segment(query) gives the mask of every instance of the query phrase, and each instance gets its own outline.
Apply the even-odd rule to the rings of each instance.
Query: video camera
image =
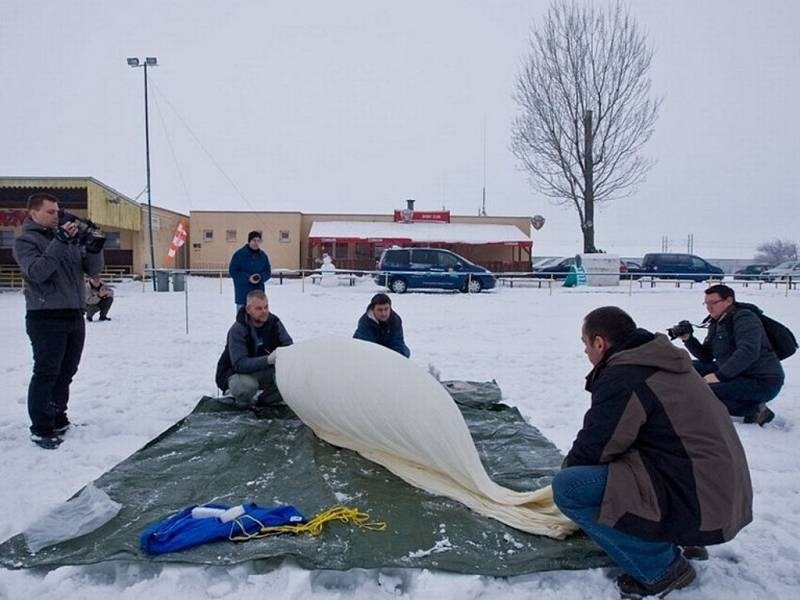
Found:
[[[102,250],[106,240],[106,235],[90,220],[79,217],[63,209],[59,209],[59,227],[69,222],[74,222],[78,229],[77,233],[73,239],[75,243],[78,243],[85,247],[87,252],[92,253],[98,253]]]

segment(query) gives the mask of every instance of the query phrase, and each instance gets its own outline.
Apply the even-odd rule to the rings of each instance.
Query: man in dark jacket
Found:
[[[216,374],[216,382],[219,388],[234,398],[237,404],[244,405],[258,404],[264,405],[282,402],[274,381],[275,373],[273,355],[276,348],[291,345],[293,341],[279,318],[269,311],[268,299],[265,293],[255,289],[247,295],[245,307],[239,310],[236,321],[228,331],[226,346],[218,362]],[[256,403],[255,395],[261,390]]]
[[[271,265],[267,254],[260,248],[262,241],[261,232],[252,230],[248,235],[248,243],[233,254],[229,266],[229,274],[233,280],[235,293],[235,301],[237,308],[237,312],[244,306],[248,292],[255,290],[264,291],[266,282],[271,278]]]
[[[360,318],[353,338],[378,344],[402,354],[406,357],[410,357],[410,350],[405,344],[401,317],[391,308],[391,299],[385,293],[377,293],[371,300],[365,312]]]
[[[725,285],[719,284],[706,288],[704,303],[708,312],[708,332],[702,345],[691,333],[680,336],[686,347],[697,360],[693,362],[695,368],[710,386],[715,395],[727,408],[731,415],[744,417],[745,422],[758,424],[762,426],[774,419],[774,413],[764,404],[777,396],[784,383],[784,371],[771,345],[758,315],[752,310],[736,303],[734,290]]]
[[[85,324],[83,318],[85,303],[84,273],[95,277],[104,265],[103,252],[88,252],[84,246],[78,243],[78,226],[73,220],[59,225],[58,197],[45,193],[34,193],[27,200],[28,215],[22,225],[22,232],[14,241],[13,254],[25,280],[26,316],[26,331],[32,344],[34,364],[33,373],[28,390],[28,410],[31,421],[31,440],[45,449],[56,449],[62,442],[62,435],[70,425],[67,413],[70,383],[78,368],[85,339]]]
[[[552,481],[555,502],[561,511],[580,526],[626,572],[616,579],[623,597],[630,598],[665,594],[690,584],[696,574],[677,545],[694,547],[725,543],[752,520],[752,489],[744,451],[726,410],[693,368],[688,353],[672,345],[665,336],[638,329],[630,316],[617,307],[602,307],[586,315],[581,336],[587,355],[594,368],[587,377],[586,390],[591,392],[591,405],[562,469]]]

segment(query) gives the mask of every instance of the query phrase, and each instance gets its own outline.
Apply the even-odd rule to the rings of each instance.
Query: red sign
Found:
[[[27,210],[4,210],[0,212],[0,226],[12,227],[21,225],[27,216]]]
[[[402,210],[394,210],[394,222],[435,222],[450,223],[450,211],[408,211],[408,209]]]

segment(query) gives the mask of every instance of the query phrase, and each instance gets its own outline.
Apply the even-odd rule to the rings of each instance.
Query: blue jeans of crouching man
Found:
[[[564,514],[582,528],[626,573],[642,583],[650,584],[662,578],[674,561],[680,557],[680,550],[676,545],[666,542],[652,542],[628,534],[598,522],[599,513],[608,477],[608,465],[580,466],[565,468],[556,475],[552,482],[555,503]]]
[[[750,377],[740,376],[729,380],[709,384],[710,388],[721,402],[725,405],[732,416],[746,417],[758,412],[760,404],[768,402],[777,396],[783,385],[783,381],[779,379],[768,381],[761,381]],[[702,376],[716,372],[718,368],[717,363],[693,360],[692,363],[695,370]]]

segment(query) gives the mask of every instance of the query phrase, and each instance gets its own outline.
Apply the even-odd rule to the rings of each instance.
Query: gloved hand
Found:
[[[63,243],[71,243],[74,239],[74,232],[71,234],[67,226],[70,223],[66,223],[63,225],[58,227],[55,231],[55,238],[59,241]]]

